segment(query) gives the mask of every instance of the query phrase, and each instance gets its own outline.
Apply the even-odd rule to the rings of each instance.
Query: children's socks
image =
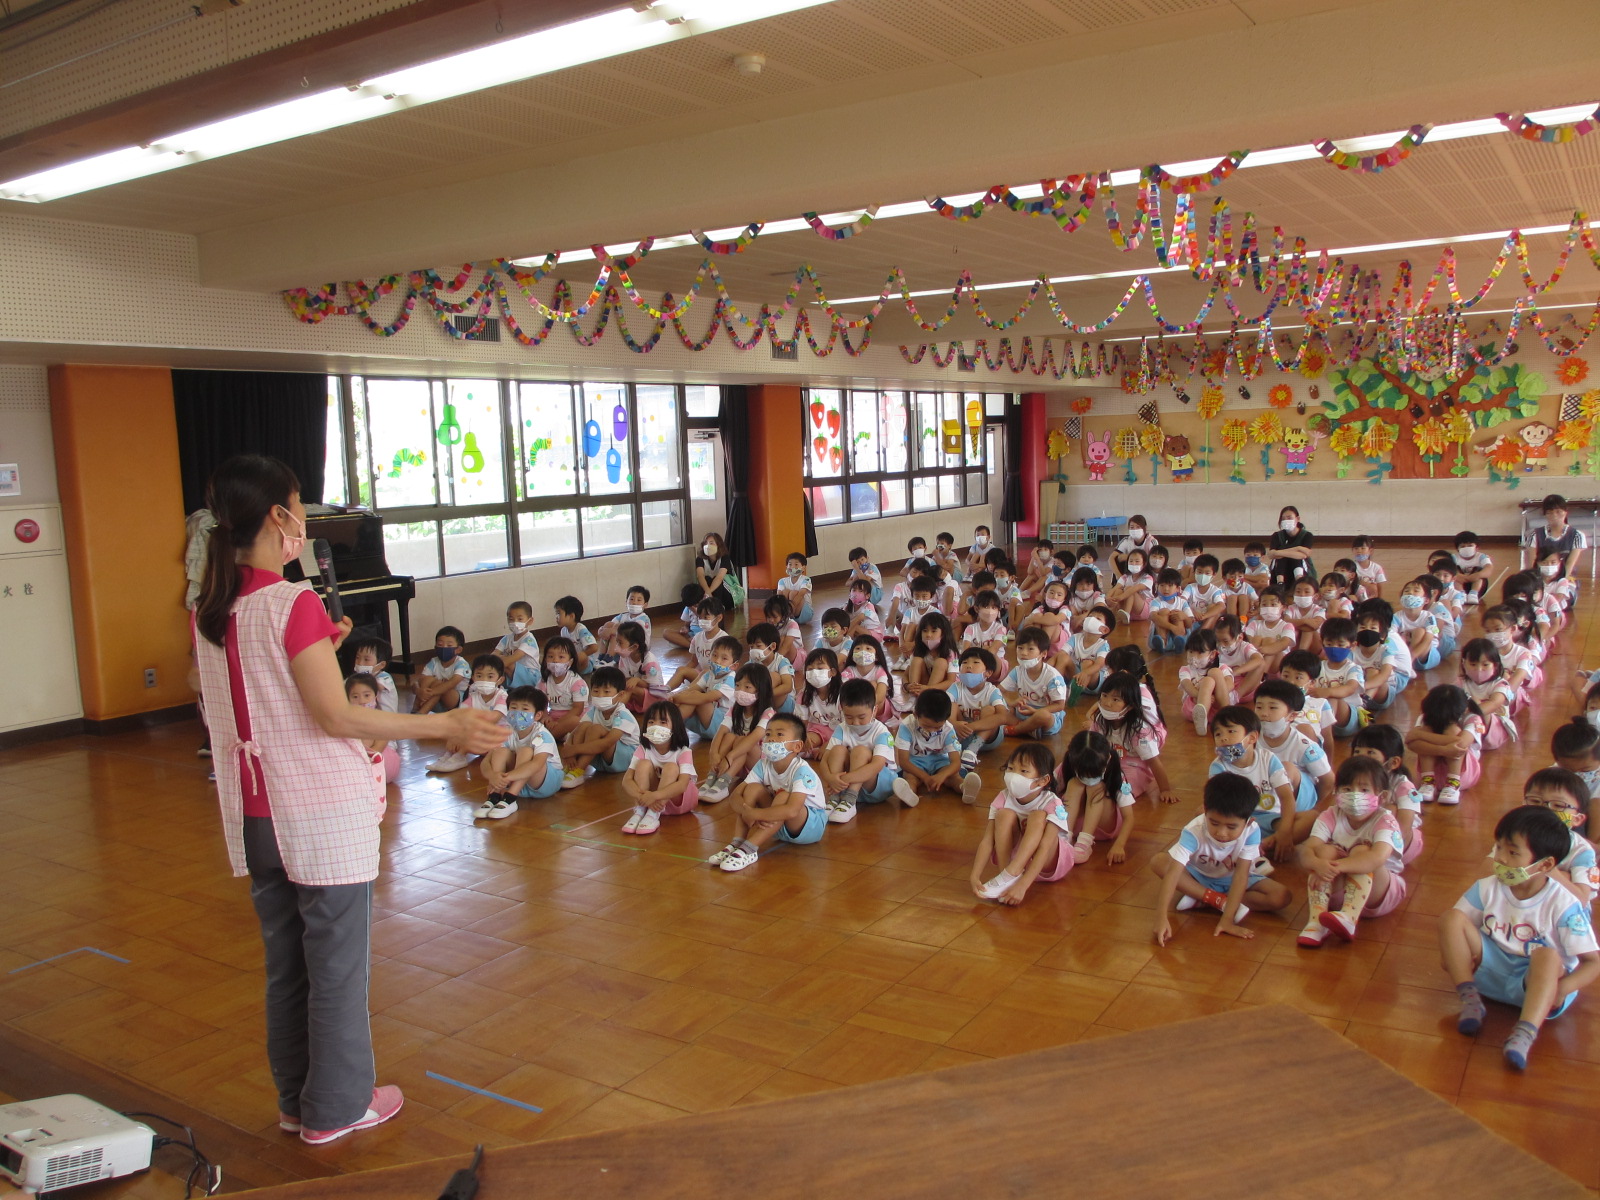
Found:
[[[1457,1024],[1458,1032],[1468,1036],[1474,1036],[1480,1031],[1487,1010],[1475,981],[1468,981],[1457,985],[1456,989],[1461,1005]]]
[[[1504,1044],[1503,1052],[1506,1059],[1517,1070],[1526,1070],[1528,1054],[1538,1034],[1538,1029],[1528,1021],[1519,1019]]]
[[[1002,870],[998,875],[982,886],[981,891],[985,898],[997,899],[1010,889],[1018,880],[1018,876],[1014,875],[1007,870]]]

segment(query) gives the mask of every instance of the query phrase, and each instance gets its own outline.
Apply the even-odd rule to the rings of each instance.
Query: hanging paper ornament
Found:
[[[1561,383],[1569,386],[1577,384],[1587,377],[1589,373],[1589,365],[1585,358],[1570,356],[1561,361],[1556,370],[1557,376]]]
[[[403,448],[394,455],[391,469],[388,473],[388,478],[396,478],[400,476],[403,466],[423,465],[427,460],[425,452],[417,452]]]
[[[612,415],[613,423],[613,436],[616,441],[627,442],[629,424],[627,410],[623,404],[619,403],[614,406]]]
[[[586,423],[584,428],[583,449],[586,458],[592,458],[599,454],[602,442],[602,433],[601,428],[597,420],[590,418]]]
[[[950,455],[960,455],[962,448],[961,443],[962,439],[960,422],[954,420],[944,420],[942,424],[942,448],[944,453]]]
[[[622,459],[621,454],[614,445],[607,449],[605,460],[605,466],[607,478],[610,483],[615,484],[621,482]]]
[[[441,445],[451,446],[458,444],[462,439],[462,428],[456,416],[455,406],[447,401],[443,406],[443,415],[438,427],[437,439]]]
[[[818,429],[822,428],[826,412],[826,406],[819,400],[814,400],[809,407],[812,423]]]
[[[476,434],[469,431],[465,436],[465,441],[461,457],[463,473],[477,473],[482,471],[484,464],[484,458],[478,446]]]

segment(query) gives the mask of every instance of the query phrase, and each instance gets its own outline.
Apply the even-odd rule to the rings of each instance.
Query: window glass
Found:
[[[689,475],[689,492],[691,500],[713,501],[717,499],[718,472],[714,454],[718,444],[714,442],[693,442],[688,447]]]
[[[581,415],[584,424],[579,433],[579,455],[585,481],[584,492],[592,496],[616,494],[632,490],[633,482],[630,454],[632,419],[628,406],[625,386],[620,383],[582,383]],[[588,552],[587,536],[584,549]]]
[[[850,520],[858,520],[874,518],[880,515],[881,501],[877,483],[855,482],[850,485]]]
[[[878,393],[867,391],[853,391],[848,394],[850,402],[849,423],[851,470],[857,474],[876,473],[882,469],[879,448]]]
[[[721,393],[721,386],[705,386],[691,385],[685,388],[687,416],[691,418],[704,419],[715,419],[720,415]]]
[[[639,491],[654,491],[674,489],[681,485],[680,454],[681,438],[677,388],[673,386],[638,385],[636,389],[636,414],[639,425],[637,437],[640,482]]]
[[[909,511],[907,485],[904,479],[886,479],[880,485],[882,501],[882,515],[888,516],[905,514]]]
[[[521,562],[525,565],[579,558],[579,546],[577,512],[573,508],[538,512],[522,512],[517,515]]]
[[[960,393],[941,393],[940,398],[939,444],[942,457],[942,465],[946,467],[959,467],[962,463],[963,428],[961,423],[962,399]]]
[[[943,508],[957,507],[963,504],[962,481],[960,475],[943,475],[938,478],[938,507]]]
[[[904,472],[910,467],[906,393],[898,391],[879,392],[880,428],[880,441],[884,472]]]
[[[1010,393],[988,393],[984,397],[986,415],[992,417],[1003,417],[1010,401]]]
[[[340,376],[330,375],[327,379],[326,437],[323,498],[324,504],[344,506],[348,503],[348,490],[346,476],[344,425],[342,412]]]
[[[572,387],[567,384],[523,383],[518,385],[518,411],[521,493],[523,497],[570,495],[576,491],[575,437],[573,427]]]
[[[587,557],[625,552],[634,550],[633,506],[629,504],[588,506],[581,510],[583,554]]]
[[[429,578],[439,576],[438,522],[429,521],[406,524],[386,521],[384,527],[386,559],[390,570],[393,574]]]
[[[438,445],[434,439],[430,383],[422,380],[367,379],[365,392],[377,507],[431,506],[438,502],[434,465]],[[417,573],[397,570],[401,574]]]
[[[914,510],[920,512],[938,508],[937,477],[927,476],[912,478],[912,497]]]
[[[443,386],[442,404],[438,419],[438,439],[444,503],[456,505],[475,505],[504,502],[505,489],[499,381],[479,380],[448,380]],[[450,551],[446,547],[447,573],[455,573],[449,566]]]
[[[969,505],[979,505],[987,503],[986,476],[980,472],[969,472],[966,477],[965,502]]]
[[[921,469],[932,469],[943,465],[939,450],[939,396],[935,393],[915,393],[913,414],[915,439],[917,444],[916,466]]]
[[[835,485],[809,488],[813,509],[814,523],[818,525],[841,523],[844,519],[843,490],[841,486]]]
[[[678,500],[664,500],[642,503],[641,510],[644,549],[682,544],[685,540],[686,526],[683,502]]]
[[[361,377],[353,377],[351,381],[352,397],[352,412],[356,447],[355,456],[357,476],[357,501],[362,508],[373,508],[372,464],[368,431],[369,426],[366,399],[366,380]]]
[[[444,568],[448,576],[509,567],[506,517],[502,513],[450,519],[443,521]]]
[[[843,462],[842,436],[843,432],[842,394],[838,391],[813,389],[805,393],[807,400],[806,424],[808,474],[814,478],[836,478],[841,474]]]

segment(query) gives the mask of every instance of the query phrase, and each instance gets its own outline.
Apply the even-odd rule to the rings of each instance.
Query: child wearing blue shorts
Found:
[[[1016,643],[1017,666],[1012,669],[1001,686],[1008,697],[1015,695],[1012,705],[1017,719],[1006,731],[1009,735],[1045,739],[1059,733],[1064,724],[1068,687],[1062,674],[1047,661],[1051,648],[1051,637],[1041,626],[1029,625],[1018,632]]]
[[[624,702],[623,694],[627,678],[614,665],[596,668],[589,687],[589,700],[581,721],[569,737],[567,747],[572,760],[560,786],[564,789],[575,788],[598,772],[623,774],[627,771],[640,744],[640,732],[637,719]]]
[[[756,862],[762,849],[774,840],[800,845],[820,842],[829,820],[822,780],[801,755],[806,745],[806,724],[794,714],[776,714],[769,720],[761,747],[761,759],[729,797],[728,806],[738,817],[734,840],[707,860],[727,872],[738,872]]]
[[[912,715],[900,723],[894,743],[899,775],[891,784],[891,795],[907,807],[915,807],[924,794],[931,795],[947,788],[953,792],[959,791],[961,743],[950,721],[953,705],[949,692],[929,688],[917,697]]]
[[[543,723],[548,703],[545,693],[536,687],[526,685],[510,689],[506,719],[512,730],[503,745],[489,752],[482,760],[480,768],[489,790],[485,800],[473,814],[480,819],[503,819],[517,813],[519,798],[545,798],[556,793],[563,781],[561,757],[557,741]]]
[[[1153,936],[1158,945],[1166,945],[1173,936],[1170,913],[1206,907],[1222,913],[1216,933],[1250,940],[1255,933],[1241,924],[1251,910],[1282,911],[1291,905],[1294,897],[1287,887],[1253,870],[1262,853],[1261,828],[1254,818],[1259,798],[1256,785],[1243,776],[1224,771],[1208,779],[1203,792],[1203,813],[1185,825],[1176,844],[1152,858],[1151,869],[1160,879]]]
[[[854,818],[858,803],[879,803],[888,797],[897,774],[893,738],[885,724],[876,718],[876,689],[872,681],[857,678],[846,681],[839,688],[840,724],[834,728],[820,759],[821,772],[827,796],[827,819],[832,823],[846,823]]]
[[[1460,998],[1459,1032],[1472,1037],[1480,1031],[1486,1013],[1485,998],[1519,1007],[1520,1017],[1502,1048],[1507,1062],[1517,1070],[1526,1069],[1528,1055],[1544,1021],[1565,1011],[1580,990],[1600,976],[1600,954],[1586,904],[1552,876],[1571,844],[1570,829],[1552,809],[1526,804],[1505,813],[1495,827],[1494,875],[1475,882],[1455,905],[1440,918],[1439,939],[1442,960]]]
[[[670,700],[677,705],[689,732],[705,739],[713,738],[734,704],[734,670],[743,652],[742,644],[733,636],[721,635],[712,643],[708,663],[695,679],[672,693]]]
[[[1316,818],[1315,810],[1298,810],[1295,791],[1281,760],[1261,743],[1261,723],[1254,711],[1243,706],[1229,705],[1219,711],[1214,722],[1213,737],[1216,757],[1210,767],[1210,775],[1214,777],[1227,773],[1239,775],[1254,787],[1258,802],[1252,817],[1267,835],[1262,844],[1262,850],[1281,862],[1292,856],[1296,844],[1308,836]]]

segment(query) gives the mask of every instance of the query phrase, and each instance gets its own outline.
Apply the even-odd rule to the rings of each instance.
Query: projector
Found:
[[[38,1100],[0,1105],[0,1174],[26,1193],[47,1192],[131,1174],[150,1167],[155,1131],[81,1095],[67,1094]]]

